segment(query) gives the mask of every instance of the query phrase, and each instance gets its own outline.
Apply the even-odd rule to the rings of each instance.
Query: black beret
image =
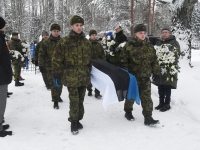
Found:
[[[91,34],[96,34],[97,36],[97,34],[96,30],[90,30],[89,32],[89,36],[93,35]]]
[[[70,25],[72,25],[76,23],[82,23],[84,26],[84,19],[81,17],[77,15],[75,15],[71,18],[70,22]]]
[[[0,28],[1,30],[4,26],[5,27],[6,22],[5,21],[1,16],[0,18]]]
[[[134,29],[134,33],[141,31],[145,31],[146,33],[146,26],[143,24],[139,24],[135,26]]]
[[[60,25],[55,23],[51,25],[50,31],[55,30],[59,30],[60,32],[61,28]]]

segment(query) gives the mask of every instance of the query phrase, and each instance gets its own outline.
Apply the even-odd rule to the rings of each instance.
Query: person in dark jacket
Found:
[[[112,46],[111,46],[114,52],[113,55],[107,55],[107,58],[108,62],[112,63],[113,65],[120,66],[120,56],[121,50],[117,51],[116,48],[122,43],[127,41],[127,38],[124,34],[121,26],[116,26],[115,29],[115,35],[116,33],[115,40],[114,38],[115,44]]]
[[[166,79],[169,78],[166,74],[161,75],[157,76],[154,77],[154,82],[152,83],[158,86],[159,101],[159,105],[154,108],[163,112],[164,112],[170,109],[171,93],[171,89],[176,89],[177,85],[178,78],[176,72],[175,76],[176,76],[174,80],[173,81],[169,80]],[[175,36],[171,34],[171,31],[169,27],[164,27],[161,31],[161,36],[159,40],[157,41],[156,45],[159,46],[163,44],[169,44],[176,48],[177,48],[178,54],[180,54],[180,47],[179,43],[176,40]],[[176,60],[174,64],[175,65],[177,65],[178,61],[180,55],[178,55],[176,56]]]
[[[42,39],[36,46],[34,58],[33,57],[32,63],[36,65],[34,66],[38,66],[38,60],[39,50],[41,46],[45,39],[46,39],[50,36],[49,35],[47,31],[43,31],[42,34]],[[43,80],[45,84],[47,89],[50,90],[50,88],[51,88],[47,78],[47,72],[45,68],[44,69],[42,73]]]
[[[5,130],[9,128],[9,125],[2,125],[4,115],[5,111],[7,98],[7,94],[8,84],[10,84],[12,80],[12,75],[11,62],[8,49],[7,48],[5,40],[5,33],[4,35],[5,28],[5,24],[6,24],[5,20],[1,17],[0,18],[0,137],[4,137],[8,135],[12,135],[12,131],[7,131]]]
[[[116,26],[115,29],[115,35],[116,33],[115,41],[117,46],[122,43],[127,41],[127,39],[126,35],[124,35],[123,31],[121,26]]]

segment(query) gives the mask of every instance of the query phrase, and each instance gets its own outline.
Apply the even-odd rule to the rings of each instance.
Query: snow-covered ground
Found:
[[[193,68],[189,67],[187,60],[181,60],[181,72],[179,75],[178,88],[172,91],[171,105],[172,109],[166,112],[153,111],[153,117],[160,120],[160,124],[153,127],[145,126],[141,107],[135,103],[133,113],[136,120],[132,122],[126,120],[124,116],[123,106],[125,102],[121,102],[110,105],[105,112],[102,104],[102,100],[98,100],[93,97],[88,97],[86,94],[84,103],[85,109],[85,114],[83,119],[81,122],[84,127],[79,133],[78,135],[72,135],[70,131],[70,124],[67,119],[68,117],[69,105],[68,92],[66,87],[63,88],[62,98],[64,102],[60,104],[60,110],[53,110],[53,104],[51,101],[50,91],[46,90],[40,73],[34,74],[34,72],[21,72],[24,79],[25,86],[21,87],[15,87],[13,81],[9,86],[9,90],[14,93],[7,101],[7,106],[5,116],[5,123],[10,124],[10,128],[13,132],[13,136],[8,136],[4,138],[0,138],[0,150],[120,150],[124,149],[129,150],[199,150],[200,148],[200,98],[199,94],[200,88],[200,60],[200,51],[194,51],[197,58],[192,62]],[[154,104],[154,108],[158,103],[158,98],[157,87],[152,84],[152,97]]]

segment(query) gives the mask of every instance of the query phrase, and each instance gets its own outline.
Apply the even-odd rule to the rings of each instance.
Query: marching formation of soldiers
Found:
[[[92,96],[92,85],[90,81],[90,72],[92,68],[92,62],[100,59],[105,60],[112,64],[125,69],[136,77],[138,84],[142,107],[143,109],[142,113],[144,117],[144,125],[151,125],[159,123],[159,121],[152,118],[153,104],[151,97],[151,83],[150,79],[151,74],[156,76],[160,76],[160,67],[157,60],[155,49],[146,36],[146,26],[142,24],[139,24],[134,27],[134,36],[131,41],[127,41],[127,38],[124,34],[121,26],[115,26],[115,39],[112,33],[105,33],[100,40],[96,40],[97,31],[93,29],[89,31],[89,40],[85,38],[85,34],[83,32],[84,19],[76,14],[70,21],[70,26],[71,30],[69,34],[62,38],[60,34],[61,29],[60,25],[55,23],[50,26],[50,35],[45,31],[42,32],[42,41],[37,44],[35,54],[32,63],[39,67],[42,76],[47,89],[51,91],[51,99],[54,109],[59,109],[59,103],[63,101],[60,96],[61,96],[63,85],[67,87],[69,94],[69,99],[70,107],[68,120],[71,122],[71,133],[76,135],[83,126],[80,121],[82,120],[85,112],[83,103],[86,91],[88,91],[88,96]],[[18,33],[13,33],[10,41],[8,44],[9,48],[23,53],[20,43],[21,42],[18,38]],[[22,63],[13,61],[15,82],[15,86],[22,86],[25,84],[18,81],[22,80],[20,75]],[[135,119],[132,114],[134,101],[125,100],[124,108],[125,114],[125,118],[130,121],[136,120]],[[99,90],[95,88],[94,92],[97,99],[102,97]],[[0,132],[5,131],[0,124]],[[0,118],[1,123],[4,118]],[[165,106],[162,100],[162,106]]]

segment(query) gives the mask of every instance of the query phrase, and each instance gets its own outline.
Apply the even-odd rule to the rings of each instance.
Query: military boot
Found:
[[[53,108],[55,109],[59,109],[59,107],[58,102],[54,102]]]
[[[103,96],[99,94],[95,94],[95,98],[99,99]]]
[[[12,135],[12,131],[7,131],[4,130],[0,131],[0,137],[4,137],[8,135]]]
[[[83,125],[78,121],[78,128],[79,130],[83,129]]]
[[[73,135],[74,135],[78,134],[79,130],[78,132],[79,127],[78,126],[78,122],[77,121],[73,121],[72,123],[71,121],[71,131]]]
[[[164,103],[159,103],[159,105],[155,107],[156,110],[160,110],[164,105]]]
[[[126,112],[125,114],[125,118],[130,121],[134,121],[135,119],[132,114],[132,112]]]
[[[92,96],[92,91],[88,91],[88,96]]]
[[[24,83],[19,82],[19,80],[16,80],[15,82],[15,86],[24,86]]]
[[[159,110],[162,112],[164,112],[170,109],[170,107],[171,109],[170,104],[164,104],[164,106]]]
[[[144,124],[146,125],[150,125],[159,124],[159,120],[155,120],[150,116],[146,116],[144,119]]]
[[[10,125],[6,124],[7,125],[2,125],[3,129],[4,130],[5,130],[9,129]]]

